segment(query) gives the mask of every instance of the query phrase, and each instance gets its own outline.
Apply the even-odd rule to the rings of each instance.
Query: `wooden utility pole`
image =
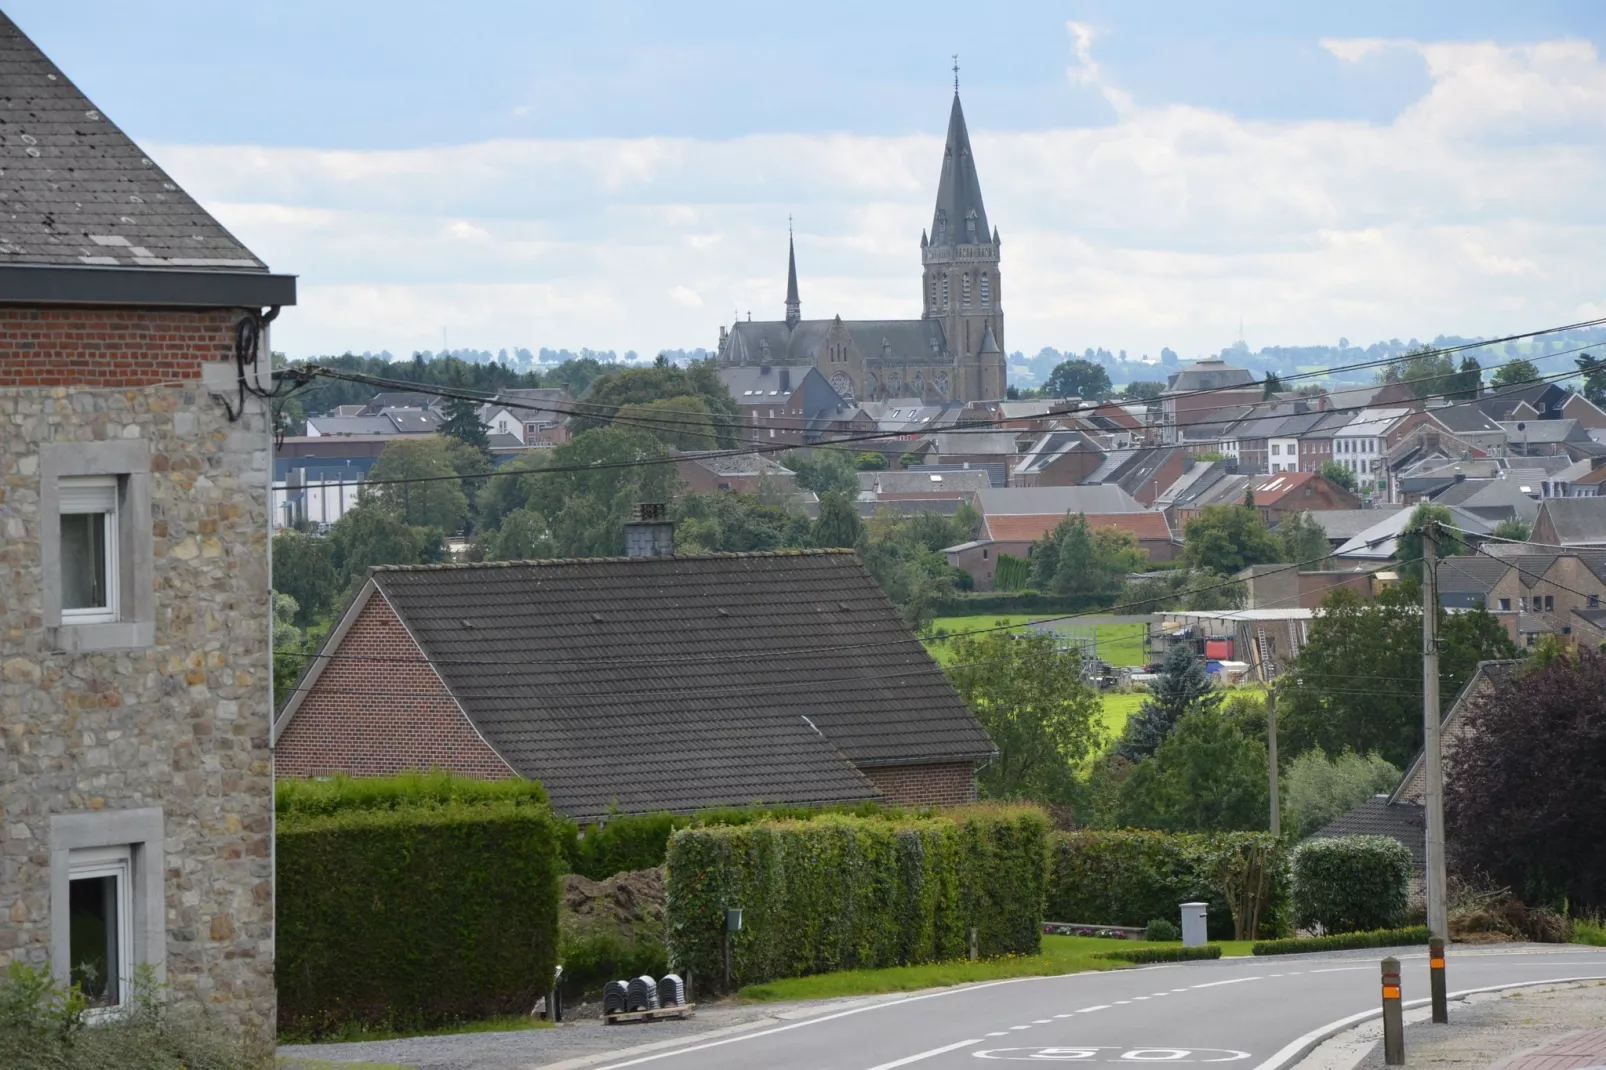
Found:
[[[1440,712],[1437,618],[1438,603],[1436,578],[1438,527],[1436,520],[1424,519],[1422,534],[1423,558],[1423,692],[1426,841],[1427,862],[1426,887],[1430,936],[1447,940],[1447,908]]]
[[[1278,726],[1276,696],[1276,685],[1274,681],[1268,687],[1266,706],[1268,729],[1269,798],[1270,802],[1270,833],[1275,838],[1280,838],[1280,783],[1278,753]]]

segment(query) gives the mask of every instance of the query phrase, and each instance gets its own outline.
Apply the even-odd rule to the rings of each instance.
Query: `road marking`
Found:
[[[1377,967],[1371,966],[1360,966],[1356,967],[1349,967],[1318,969],[1309,971],[1314,974],[1321,974],[1337,972],[1349,972],[1362,970],[1375,971]]]
[[[987,1037],[995,1037],[1006,1036],[1007,1032],[999,1031],[1001,1032],[992,1032],[987,1034]]]
[[[1259,980],[1264,978],[1260,976],[1250,976],[1199,984],[1190,987],[1196,989],[1200,989]]]
[[[1188,989],[1184,988],[1170,990],[1174,993],[1180,993],[1188,991]]]
[[[1077,1013],[1087,1013],[1105,1009],[1109,1009],[1110,1005],[1095,1005],[1093,1006],[1078,1009]]]
[[[966,1047],[981,1043],[984,1038],[975,1038],[957,1042],[910,1056],[876,1065],[868,1070],[892,1070],[939,1055]]]
[[[1115,1005],[1123,1005],[1130,1004],[1131,1000],[1118,1000]]]
[[[1052,1019],[1043,1019],[1041,1020],[1036,1020],[1031,1024],[1052,1024]]]
[[[1028,1025],[1019,1025],[1015,1026],[1009,1027],[1011,1031],[1016,1031],[1028,1029],[1031,1027]]]
[[[1136,996],[1132,998],[1137,1001],[1148,1000],[1151,997],[1145,996]]]
[[[1062,1013],[1054,1016],[1055,1018],[1060,1019],[1069,1018],[1073,1016],[1073,1013]]]

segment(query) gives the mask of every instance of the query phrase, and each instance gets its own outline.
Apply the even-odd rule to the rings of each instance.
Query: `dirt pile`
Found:
[[[617,873],[599,882],[577,875],[565,875],[560,878],[560,928],[566,936],[594,935],[600,933],[611,933],[633,943],[639,936],[662,942],[667,895],[665,871],[662,867]]]

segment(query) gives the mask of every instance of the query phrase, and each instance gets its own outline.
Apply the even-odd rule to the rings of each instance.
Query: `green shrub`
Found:
[[[1159,948],[1138,948],[1094,953],[1094,958],[1141,964],[1193,961],[1219,959],[1223,953],[1219,944],[1206,946]]]
[[[642,937],[631,941],[612,931],[599,931],[563,939],[561,948],[562,978],[566,1000],[598,997],[607,981],[633,978],[644,974],[657,978],[669,972],[664,944],[660,941]]]
[[[670,963],[707,981],[720,976],[726,907],[744,908],[744,929],[733,940],[733,981],[737,986],[834,970],[879,968],[960,958],[968,952],[970,929],[975,928],[981,955],[1034,954],[1040,949],[1046,823],[1040,811],[1026,807],[974,807],[939,818],[888,819],[825,815],[810,821],[759,821],[740,826],[710,826],[678,830],[670,839],[667,925]]]
[[[549,988],[557,955],[559,824],[544,805],[529,805],[530,795],[491,802],[306,810],[294,805],[281,812],[277,840],[277,971],[280,1025],[283,1031],[314,1036],[349,1021],[397,1029],[527,1011]],[[365,799],[397,798],[407,793],[373,790]]]
[[[994,614],[1005,615],[1031,613],[1069,614],[1108,606],[1112,599],[1082,595],[1059,595],[1027,589],[1021,591],[953,595],[940,600],[933,609],[936,616],[964,616]]]
[[[1030,566],[1027,559],[1001,552],[997,559],[994,581],[995,588],[1001,592],[1011,593],[1023,590],[1029,580]]]
[[[1264,846],[1270,851],[1268,899],[1261,913],[1258,935],[1276,936],[1292,930],[1288,918],[1288,881],[1281,848],[1267,833],[1192,834],[1125,830],[1080,830],[1051,835],[1051,866],[1046,911],[1051,920],[1078,924],[1140,926],[1155,918],[1178,918],[1181,902],[1202,901],[1209,903],[1207,921],[1210,939],[1233,938],[1232,899],[1217,880],[1223,858],[1252,846]]]
[[[1303,927],[1321,926],[1325,932],[1338,933],[1391,929],[1404,925],[1412,866],[1410,851],[1396,840],[1378,835],[1308,840],[1292,852],[1292,891],[1296,925]]]
[[[1430,932],[1426,926],[1417,927],[1346,933],[1319,937],[1258,941],[1252,947],[1252,953],[1257,956],[1428,944]]]
[[[275,785],[275,804],[278,814],[303,816],[324,815],[353,810],[389,810],[406,807],[503,802],[544,806],[549,798],[539,781],[516,779],[489,781],[438,771],[424,773],[408,772],[385,777],[352,778],[341,774],[319,779],[279,779]]]
[[[1149,921],[1145,929],[1145,941],[1158,942],[1174,941],[1180,939],[1180,933],[1177,924],[1163,918],[1156,918]]]

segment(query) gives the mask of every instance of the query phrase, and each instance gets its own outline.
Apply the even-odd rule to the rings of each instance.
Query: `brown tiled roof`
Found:
[[[377,568],[371,576],[480,732],[521,774],[543,781],[557,810],[572,817],[598,817],[610,811],[686,810],[757,801],[816,803],[874,798],[877,793],[856,766],[982,760],[994,751],[987,735],[852,551],[800,552]]]
[[[1052,514],[1048,515],[1012,515],[988,516],[985,521],[988,533],[992,539],[1000,541],[1025,541],[1036,542],[1066,519],[1067,515]],[[1089,529],[1116,528],[1130,532],[1139,540],[1162,540],[1172,538],[1163,513],[1157,512],[1139,512],[1135,513],[1085,514]]]

